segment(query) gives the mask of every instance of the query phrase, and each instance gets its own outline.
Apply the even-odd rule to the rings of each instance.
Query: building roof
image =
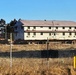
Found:
[[[72,21],[63,21],[51,20],[20,20],[21,23],[25,26],[76,26],[76,22]]]

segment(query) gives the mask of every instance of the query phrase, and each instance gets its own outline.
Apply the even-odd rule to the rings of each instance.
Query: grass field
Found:
[[[21,58],[13,57],[12,63],[12,67],[10,67],[10,58],[8,57],[0,57],[0,75],[76,75],[76,72],[73,67],[73,59],[72,57],[64,58],[49,58],[47,61],[47,58],[27,58],[25,57]],[[31,51],[36,50],[46,50],[47,46],[46,48],[46,45],[13,45],[13,52],[21,51],[21,50],[26,51],[33,50]],[[62,44],[64,45],[56,44],[51,44],[50,46],[49,44],[49,49],[61,49],[59,50],[63,49],[61,50],[70,49],[75,49],[76,45],[72,45],[68,44],[69,45],[65,44],[67,45]],[[10,50],[10,45],[0,45],[0,51],[6,53],[4,52],[9,52]]]
[[[40,59],[34,58],[36,59],[32,58],[27,58],[29,59],[25,58],[13,58],[12,67],[10,67],[10,59],[8,58],[0,58],[0,75],[76,75],[76,71],[74,71],[73,66],[73,61],[72,63],[73,59],[72,61],[73,58],[68,58],[70,59],[66,58],[60,59],[61,58],[55,59],[50,58],[47,62],[47,59]]]

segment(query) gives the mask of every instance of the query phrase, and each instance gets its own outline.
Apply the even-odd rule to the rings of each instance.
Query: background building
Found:
[[[14,38],[15,40],[19,40],[32,41],[43,41],[47,40],[47,38],[50,40],[76,40],[76,22],[70,21],[60,21],[52,20],[54,21],[50,20],[21,20],[17,21],[17,22],[14,26],[14,33],[15,31]]]
[[[5,34],[6,28],[5,20],[1,19],[0,22],[0,40],[3,39],[5,39],[5,36],[6,32]]]

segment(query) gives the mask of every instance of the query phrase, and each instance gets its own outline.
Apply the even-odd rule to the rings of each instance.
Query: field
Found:
[[[47,45],[32,45],[34,44],[30,45],[32,44],[28,45],[13,45],[12,48],[13,52],[12,67],[10,67],[10,61],[11,61],[9,57],[10,45],[2,45],[1,43],[0,48],[0,75],[76,75],[76,72],[74,68],[73,67],[73,57],[69,57],[63,58],[65,57],[61,58],[48,58],[48,60],[45,56],[45,58],[39,57],[37,57],[41,55],[37,55],[35,56],[36,53],[32,55],[29,55],[34,51],[39,51],[41,50],[42,51],[47,49]],[[61,44],[63,45],[59,44],[52,44],[48,46],[49,51],[50,49],[55,50],[63,50],[68,49],[66,50],[70,49],[68,50],[72,49],[76,49],[76,45],[66,44]],[[28,53],[28,51],[32,51],[31,53]],[[33,55],[34,57],[32,57]],[[26,54],[28,55],[25,55]],[[27,57],[28,56],[30,57]]]

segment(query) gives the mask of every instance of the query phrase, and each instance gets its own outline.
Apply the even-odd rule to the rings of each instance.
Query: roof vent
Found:
[[[46,21],[46,20],[47,19],[43,20]]]

